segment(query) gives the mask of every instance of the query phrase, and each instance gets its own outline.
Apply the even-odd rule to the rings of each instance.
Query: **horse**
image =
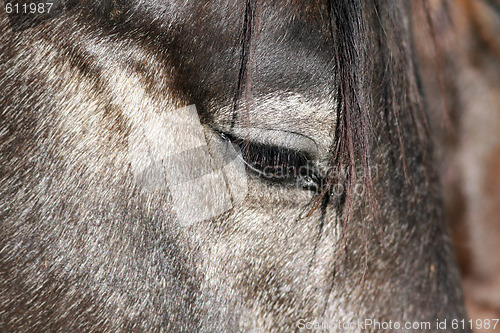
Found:
[[[0,137],[0,289],[0,327],[6,331],[259,332],[318,331],[393,332],[469,332],[459,277],[443,210],[442,197],[414,46],[410,2],[381,0],[246,1],[107,1],[68,0],[49,3],[35,1],[35,12],[27,2],[7,1],[0,17]]]

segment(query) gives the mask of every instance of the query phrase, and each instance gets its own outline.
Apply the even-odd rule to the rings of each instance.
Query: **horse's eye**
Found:
[[[269,182],[300,187],[315,191],[318,191],[320,187],[320,179],[312,162],[307,153],[287,148],[258,143],[240,138],[236,138],[226,135],[222,136],[237,145],[240,151],[240,155],[249,171],[259,176],[263,180]]]

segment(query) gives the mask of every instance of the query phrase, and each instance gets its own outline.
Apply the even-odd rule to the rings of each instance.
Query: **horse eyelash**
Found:
[[[235,138],[224,134],[222,137],[239,147],[240,155],[248,169],[262,178],[272,182],[294,183],[298,186],[317,191],[319,187],[319,178],[314,166],[306,153],[287,148],[262,144],[239,138]]]

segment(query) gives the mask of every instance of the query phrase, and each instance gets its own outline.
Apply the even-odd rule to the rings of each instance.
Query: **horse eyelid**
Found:
[[[294,179],[298,185],[302,187],[300,184],[310,184],[305,187],[311,187],[310,183],[318,180],[317,173],[307,154],[301,151],[288,148],[283,148],[278,146],[266,145],[235,137],[223,133],[219,133],[222,139],[230,141],[238,147],[240,151],[240,156],[248,168],[254,173],[267,180],[288,182]]]

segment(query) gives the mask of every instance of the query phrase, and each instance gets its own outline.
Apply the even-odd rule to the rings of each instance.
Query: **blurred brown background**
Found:
[[[467,308],[472,319],[481,318],[485,319],[500,318],[500,0],[422,0],[414,3],[414,29],[416,36],[416,48],[419,54],[419,62],[422,69],[422,82],[430,113],[430,120],[437,149],[437,158],[441,173],[448,219],[452,229],[456,252],[462,275]],[[489,329],[475,332],[494,332]],[[500,332],[500,324],[495,331]]]

